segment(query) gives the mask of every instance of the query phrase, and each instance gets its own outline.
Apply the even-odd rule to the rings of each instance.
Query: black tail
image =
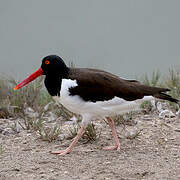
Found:
[[[154,97],[161,99],[170,101],[171,102],[178,103],[179,101],[179,100],[174,98],[169,95],[162,92],[158,92],[160,93],[154,95]],[[169,91],[169,89],[166,90]]]

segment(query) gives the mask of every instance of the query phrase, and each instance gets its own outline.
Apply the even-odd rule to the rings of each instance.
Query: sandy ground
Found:
[[[101,135],[98,141],[93,143],[80,141],[71,153],[64,156],[61,156],[50,154],[51,150],[65,149],[72,140],[57,141],[49,143],[41,140],[35,133],[22,130],[18,133],[14,133],[8,128],[12,122],[17,120],[4,119],[0,119],[0,143],[1,147],[0,160],[0,180],[29,180],[33,179],[52,180],[76,180],[80,179],[85,180],[93,179],[100,180],[116,179],[121,180],[134,180],[138,179],[141,180],[145,179],[154,180],[163,180],[180,179],[180,117],[160,119],[156,113],[149,115],[138,114],[132,117],[138,122],[133,126],[126,125],[125,130],[122,125],[117,126],[118,135],[121,143],[121,147],[120,151],[108,151],[102,150],[102,146],[112,145],[112,138],[110,129],[103,120],[95,122],[96,127],[101,131]],[[140,130],[141,132],[137,137],[128,139],[129,137]]]

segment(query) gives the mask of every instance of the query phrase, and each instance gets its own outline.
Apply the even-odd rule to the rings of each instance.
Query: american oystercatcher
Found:
[[[146,86],[135,80],[128,80],[120,78],[117,76],[102,70],[93,69],[85,68],[71,68],[67,67],[63,60],[58,56],[54,55],[50,55],[44,58],[43,58],[41,67],[35,72],[25,79],[14,88],[14,91],[24,86],[35,79],[41,75],[45,75],[45,85],[49,93],[55,100],[55,101],[59,102],[69,110],[82,116],[82,125],[77,135],[72,142],[68,148],[64,150],[57,151],[51,152],[54,154],[64,155],[72,151],[73,148],[85,131],[86,126],[92,119],[97,118],[106,118],[109,125],[112,130],[112,133],[114,141],[114,146],[106,147],[103,149],[108,150],[120,150],[120,145],[117,133],[116,132],[114,122],[110,117],[116,115],[121,114],[126,112],[138,110],[140,106],[144,101],[151,100],[157,98],[167,100],[173,102],[178,103],[178,100],[173,98],[169,95],[164,93],[170,90],[166,88],[163,88]]]

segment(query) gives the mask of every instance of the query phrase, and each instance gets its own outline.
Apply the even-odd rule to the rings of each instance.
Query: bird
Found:
[[[107,150],[120,150],[120,144],[114,122],[114,120],[110,117],[132,111],[140,110],[140,105],[145,101],[152,100],[156,98],[166,100],[177,103],[180,101],[165,93],[171,90],[166,88],[148,86],[143,84],[136,80],[130,80],[121,78],[111,73],[101,70],[97,69],[85,68],[76,68],[68,67],[65,63],[62,58],[57,55],[48,55],[42,59],[41,67],[17,85],[14,89],[15,90],[19,89],[26,85],[41,75],[45,75],[44,83],[46,88],[48,92],[53,98],[56,102],[60,103],[69,110],[74,113],[78,114],[82,116],[82,120],[81,127],[70,145],[66,149],[51,152],[52,154],[65,155],[71,152],[72,150],[84,133],[88,124],[92,121],[91,120],[99,118],[107,120],[108,123],[111,129],[114,142],[114,145],[105,147],[102,149]]]

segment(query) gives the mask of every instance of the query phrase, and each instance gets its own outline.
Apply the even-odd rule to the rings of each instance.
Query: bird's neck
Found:
[[[64,71],[60,71],[60,73],[57,73],[55,72],[51,74],[46,75],[45,80],[44,82],[46,87],[48,91],[51,96],[60,96],[60,92],[61,88],[62,79],[67,78],[69,72],[69,68],[65,68],[67,69],[64,69]]]
[[[45,80],[44,82],[46,87],[48,91],[51,96],[60,96],[60,92],[62,79],[61,77],[51,76],[47,76],[46,75]]]
[[[60,96],[61,84],[62,80],[63,79],[59,77],[58,79],[58,77],[50,76],[46,76],[45,80],[44,81],[46,88],[51,96]]]

